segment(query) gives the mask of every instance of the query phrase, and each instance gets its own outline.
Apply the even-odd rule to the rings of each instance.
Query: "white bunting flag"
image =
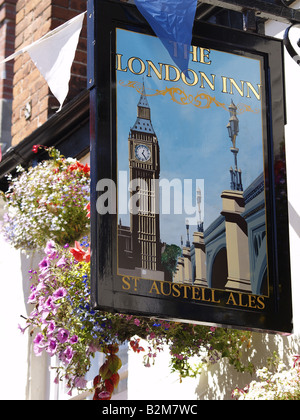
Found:
[[[24,52],[28,52],[31,58],[38,69],[45,79],[52,93],[56,97],[60,104],[59,112],[61,109],[69,91],[69,83],[71,75],[71,69],[74,59],[84,18],[86,11],[50,32],[35,42],[21,49],[12,55],[6,58],[1,64],[13,59]]]

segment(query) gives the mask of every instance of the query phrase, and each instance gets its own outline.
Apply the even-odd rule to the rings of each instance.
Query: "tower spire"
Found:
[[[132,132],[136,132],[140,134],[149,134],[156,135],[152,125],[151,118],[151,110],[148,102],[145,85],[144,80],[141,94],[137,107],[137,119],[134,126],[131,128]]]

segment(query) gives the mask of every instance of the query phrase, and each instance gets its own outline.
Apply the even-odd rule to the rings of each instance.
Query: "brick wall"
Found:
[[[47,84],[31,60],[29,54],[25,53],[17,57],[14,64],[13,97],[12,130],[12,145],[16,145],[30,134],[37,128],[46,122],[49,117],[55,113],[59,106],[58,102],[49,89]],[[86,10],[86,0],[17,0],[16,5],[16,25],[15,48],[17,50],[39,39],[48,32],[53,29]],[[87,59],[86,46],[87,38],[86,18],[84,24],[72,69],[72,75],[70,83],[70,90],[65,104],[86,88],[86,65]]]

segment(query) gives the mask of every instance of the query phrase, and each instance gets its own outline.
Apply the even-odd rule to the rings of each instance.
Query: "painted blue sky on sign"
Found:
[[[190,61],[189,68],[198,73],[203,71],[210,81],[215,74],[215,91],[204,81],[204,90],[200,86],[200,79],[196,86],[188,86],[181,80],[175,83],[159,79],[152,70],[151,77],[147,77],[147,68],[145,74],[137,75],[130,71],[117,71],[117,125],[118,171],[129,171],[128,152],[128,134],[136,120],[137,106],[140,96],[136,89],[126,86],[128,82],[144,83],[151,111],[151,120],[160,145],[161,179],[188,179],[193,180],[193,200],[196,207],[196,180],[204,179],[203,203],[202,212],[206,228],[220,215],[222,208],[221,192],[230,189],[230,168],[233,164],[233,156],[230,150],[232,144],[229,138],[227,128],[230,116],[228,111],[212,103],[209,109],[201,109],[192,104],[182,105],[172,101],[170,94],[152,96],[157,90],[163,91],[167,88],[180,88],[188,95],[195,97],[202,92],[228,107],[232,100],[238,106],[242,104],[249,106],[256,112],[246,112],[239,114],[240,132],[237,139],[238,155],[238,166],[242,171],[244,191],[263,171],[263,152],[261,103],[250,90],[251,99],[246,97],[247,89],[243,98],[235,88],[232,94],[222,92],[224,77],[235,79],[237,86],[241,86],[241,80],[250,82],[257,92],[262,79],[260,60],[232,53],[212,50],[204,61],[211,61],[211,65]],[[159,68],[159,63],[175,65],[158,38],[117,28],[117,54],[122,54],[122,69],[126,69],[128,60],[132,57],[138,57],[146,64],[149,59]],[[161,241],[180,245],[180,237],[186,238],[185,221],[192,216],[184,213],[180,215],[161,215]],[[123,224],[129,226],[129,215],[119,214]],[[137,59],[134,64],[136,74],[141,69]],[[191,226],[191,233],[196,230],[196,226]],[[171,75],[171,79],[175,77],[174,71]],[[188,83],[193,81],[192,74]],[[203,181],[200,186],[203,191]],[[180,100],[178,94],[175,99]],[[201,105],[206,104],[205,99]]]

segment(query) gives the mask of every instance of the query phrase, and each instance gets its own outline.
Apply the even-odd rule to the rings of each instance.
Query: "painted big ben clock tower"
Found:
[[[129,134],[129,159],[130,179],[135,187],[130,191],[131,197],[135,196],[135,200],[130,201],[137,203],[137,211],[131,210],[131,225],[134,265],[139,268],[145,271],[161,271],[161,253],[160,232],[159,209],[159,188],[160,166],[160,153],[158,141],[151,120],[151,112],[145,92],[145,88],[143,84],[143,90],[137,108],[137,119]]]

